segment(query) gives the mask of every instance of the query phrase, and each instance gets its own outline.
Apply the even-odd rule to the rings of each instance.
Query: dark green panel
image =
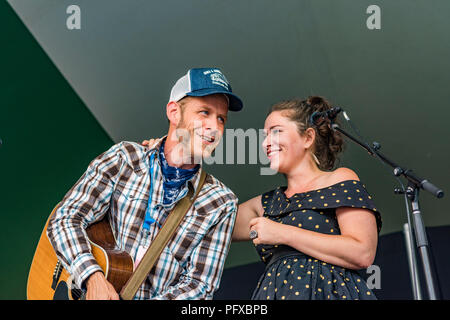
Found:
[[[1,38],[1,66],[0,136],[3,140],[3,145],[0,149],[0,207],[2,230],[0,240],[3,256],[0,268],[0,280],[1,286],[0,299],[24,299],[26,295],[26,281],[35,248],[44,224],[53,207],[80,176],[92,159],[112,145],[112,141],[93,117],[10,7],[2,0],[0,4]]]

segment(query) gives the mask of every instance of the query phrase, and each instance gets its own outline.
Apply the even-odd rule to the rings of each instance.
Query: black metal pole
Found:
[[[442,198],[444,196],[444,192],[426,179],[419,178],[414,174],[412,170],[408,169],[404,169],[389,159],[384,155],[378,151],[381,147],[379,143],[375,142],[373,143],[373,147],[371,148],[365,143],[354,137],[346,132],[342,129],[336,124],[332,122],[331,127],[332,129],[338,131],[362,147],[367,150],[370,155],[375,156],[374,152],[384,162],[394,168],[394,174],[397,176],[403,175],[407,180],[415,185],[420,188],[429,192],[433,195],[438,198]]]
[[[408,187],[414,190],[412,197],[411,195],[411,191],[407,192],[413,208],[413,215],[416,243],[419,249],[424,270],[427,287],[430,300],[436,300],[436,295],[431,270],[428,253],[428,243],[426,233],[418,203],[418,196],[420,188],[429,192],[438,198],[442,198],[444,196],[444,192],[439,188],[435,186],[426,179],[422,179],[413,174],[412,170],[404,169],[378,151],[381,147],[379,143],[373,141],[373,146],[372,148],[365,143],[354,137],[342,129],[330,119],[330,126],[332,130],[335,130],[341,133],[360,146],[367,150],[370,155],[375,156],[375,154],[384,162],[393,168],[394,168],[394,175],[399,176],[404,176],[409,182]]]
[[[429,243],[428,242],[425,228],[421,214],[418,198],[419,193],[419,189],[414,186],[408,186],[408,189],[410,189],[408,196],[411,200],[415,235],[417,246],[421,255],[423,266],[427,287],[428,294],[430,300],[436,300],[436,294],[434,286],[428,252]]]

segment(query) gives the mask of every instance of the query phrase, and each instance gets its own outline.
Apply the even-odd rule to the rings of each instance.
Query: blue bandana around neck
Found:
[[[196,173],[199,170],[200,166],[198,165],[191,169],[183,169],[175,167],[170,166],[167,161],[164,154],[165,138],[162,142],[159,152],[159,156],[163,178],[163,191],[164,189],[163,202],[165,204],[169,204],[175,201],[178,195],[182,188],[188,180],[192,178]]]

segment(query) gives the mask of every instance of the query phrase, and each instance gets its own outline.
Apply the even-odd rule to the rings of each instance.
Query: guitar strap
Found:
[[[192,188],[189,188],[187,195],[180,200],[168,216],[162,227],[150,245],[136,269],[128,281],[121,290],[120,295],[121,299],[125,300],[129,300],[133,299],[137,291],[158,259],[164,248],[172,237],[186,214],[194,202],[203,186],[207,174],[201,168],[201,173],[199,182],[195,196]]]

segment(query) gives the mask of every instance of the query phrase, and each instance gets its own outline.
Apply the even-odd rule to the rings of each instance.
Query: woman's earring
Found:
[[[320,163],[318,159],[315,154],[311,151],[310,152],[314,160],[319,167],[320,165]]]

